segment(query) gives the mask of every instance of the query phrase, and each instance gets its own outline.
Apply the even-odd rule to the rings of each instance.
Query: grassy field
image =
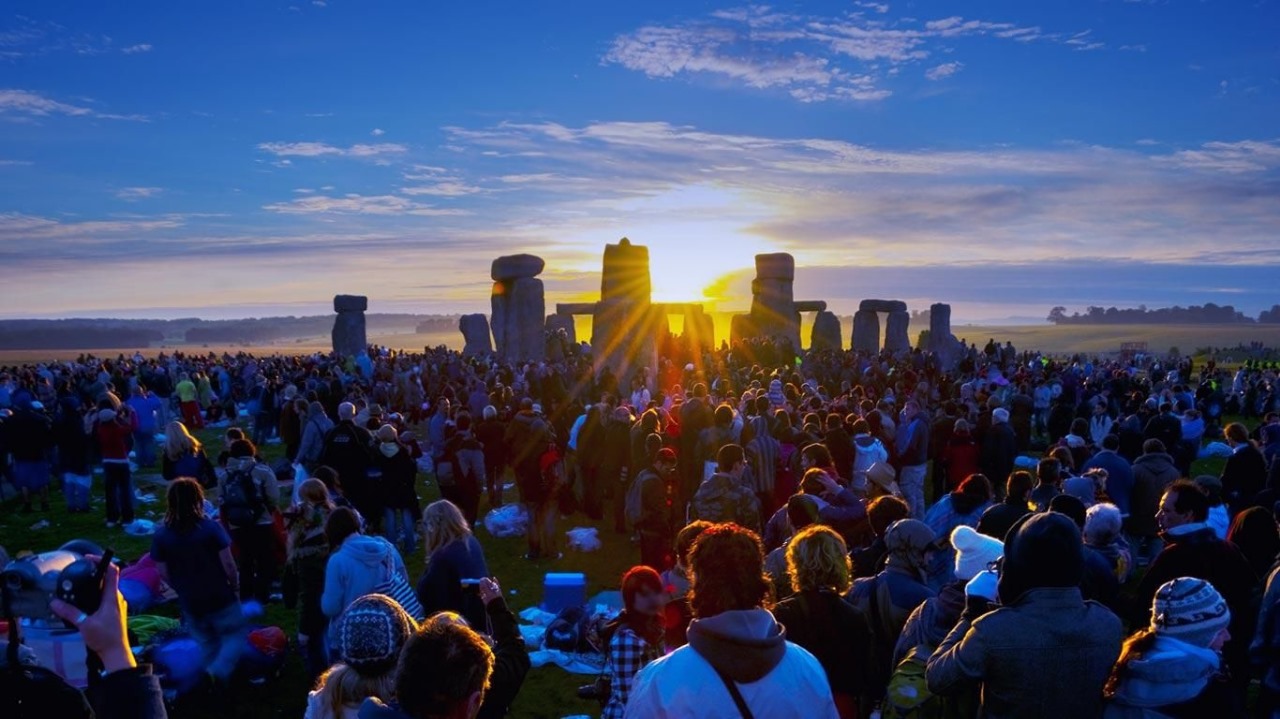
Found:
[[[481,527],[476,534],[484,546],[490,570],[505,590],[509,604],[515,613],[541,602],[543,573],[550,571],[585,572],[588,581],[587,597],[605,589],[616,589],[622,572],[639,561],[639,552],[627,539],[614,533],[610,522],[594,524],[581,515],[560,522],[561,533],[577,526],[597,526],[605,547],[596,552],[583,554],[566,550],[563,560],[533,564],[521,558],[525,550],[524,539],[496,539]],[[93,514],[67,514],[61,497],[55,495],[51,513],[21,514],[11,486],[4,485],[7,500],[0,505],[0,543],[12,556],[24,550],[38,552],[54,549],[72,538],[87,538],[113,548],[118,556],[131,562],[150,550],[150,539],[131,536],[118,529],[106,530],[104,523],[101,476],[96,477]],[[555,666],[532,670],[511,713],[512,717],[551,718],[582,714],[598,715],[599,705],[576,698],[576,689],[593,678],[571,675]],[[244,719],[295,718],[303,715],[308,684],[300,659],[291,653],[281,679],[259,687],[243,687],[236,699],[235,717]],[[296,632],[296,613],[272,603],[258,623],[281,626],[292,639]],[[163,492],[140,483],[145,493],[156,495],[155,503],[137,505],[138,517],[161,521],[164,511]],[[224,712],[184,706],[175,716],[203,719],[224,719]],[[405,559],[413,582],[420,576],[426,564],[422,549]],[[436,487],[420,474],[419,494],[424,505],[440,497]],[[220,429],[200,431],[200,438],[215,454],[220,448]],[[278,459],[282,452],[280,445],[267,445],[262,448],[269,462]],[[155,610],[158,615],[177,616],[176,606],[171,605]],[[49,519],[50,526],[40,529],[31,528],[42,519]]]

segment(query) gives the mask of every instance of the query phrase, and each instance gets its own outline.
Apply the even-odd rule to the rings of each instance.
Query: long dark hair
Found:
[[[172,481],[167,490],[167,506],[165,518],[165,526],[179,532],[188,532],[198,523],[205,518],[203,489],[194,479],[183,477]]]

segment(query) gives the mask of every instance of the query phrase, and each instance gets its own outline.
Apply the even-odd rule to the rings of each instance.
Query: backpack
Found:
[[[643,485],[657,477],[651,470],[646,470],[637,477],[628,490],[625,501],[624,510],[625,522],[627,530],[635,530],[643,510]]]
[[[256,525],[263,516],[266,509],[263,495],[253,474],[254,467],[247,469],[228,470],[222,493],[222,501],[221,514],[231,526],[243,527]]]
[[[881,707],[880,719],[931,719],[943,716],[943,704],[941,698],[934,696],[928,688],[926,680],[926,665],[932,651],[929,647],[922,645],[913,648],[895,668],[889,680],[884,701]]]
[[[549,624],[545,633],[545,648],[567,652],[579,652],[584,644],[585,623],[588,619],[588,614],[583,606],[570,606],[560,611],[554,620]]]

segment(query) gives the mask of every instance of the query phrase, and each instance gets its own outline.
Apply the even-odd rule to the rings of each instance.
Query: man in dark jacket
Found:
[[[1231,423],[1224,429],[1224,435],[1233,452],[1224,465],[1221,476],[1223,495],[1232,516],[1256,504],[1257,495],[1264,488],[1267,477],[1267,465],[1264,455],[1249,438],[1246,428],[1241,423]]]
[[[1093,469],[1102,469],[1107,472],[1106,493],[1111,502],[1120,509],[1122,516],[1129,515],[1134,482],[1133,466],[1118,453],[1120,444],[1119,437],[1114,434],[1107,434],[1102,441],[1102,449],[1081,467],[1081,475]]]
[[[927,686],[936,694],[949,694],[977,682],[982,686],[980,716],[1040,719],[1095,717],[1102,715],[1102,689],[1120,652],[1125,630],[1120,619],[1102,605],[1082,599],[1080,587],[1084,562],[1082,536],[1073,521],[1064,515],[1051,512],[1031,514],[1018,522],[1008,534],[996,592],[977,597],[978,586],[974,583],[961,618],[927,663]],[[998,600],[1001,606],[989,611],[989,603]]]
[[[1125,522],[1135,560],[1139,566],[1146,566],[1160,551],[1159,529],[1156,520],[1160,497],[1167,487],[1179,478],[1180,474],[1171,456],[1165,452],[1165,446],[1158,440],[1147,440],[1144,444],[1144,454],[1133,463],[1134,482],[1130,504],[1130,515]]]
[[[684,460],[681,467],[681,487],[676,499],[678,507],[682,507],[691,499],[702,481],[704,467],[695,461],[698,453],[699,441],[703,430],[711,426],[713,422],[713,412],[707,398],[707,389],[705,384],[699,383],[694,386],[693,397],[681,405],[679,418],[680,432],[679,454]]]
[[[1182,425],[1179,419],[1173,412],[1173,404],[1166,402],[1160,405],[1158,414],[1149,419],[1143,431],[1144,440],[1159,439],[1168,451],[1180,445],[1182,437]]]
[[[1135,626],[1146,626],[1155,591],[1165,583],[1179,577],[1193,577],[1210,582],[1226,601],[1232,614],[1230,629],[1232,636],[1225,647],[1223,654],[1232,675],[1247,680],[1250,674],[1247,651],[1253,633],[1248,629],[1257,615],[1257,609],[1251,610],[1251,598],[1259,579],[1246,558],[1235,545],[1218,538],[1213,528],[1208,525],[1209,498],[1198,485],[1188,480],[1178,480],[1168,486],[1161,498],[1156,519],[1166,544],[1140,583],[1135,600]],[[1236,697],[1243,709],[1243,692]]]
[[[997,408],[992,413],[992,427],[987,431],[982,443],[981,460],[982,473],[994,482],[1007,480],[1014,468],[1014,461],[1017,455],[1017,440],[1014,430],[1009,424],[1009,412],[1003,408]]]
[[[980,518],[977,529],[980,533],[1003,541],[1008,532],[1016,522],[1031,511],[1029,497],[1033,484],[1033,479],[1030,473],[1025,471],[1015,471],[1009,475],[1006,486],[1007,496],[1003,501],[988,508]]]
[[[382,519],[381,498],[377,488],[372,486],[368,476],[372,461],[373,439],[369,431],[354,422],[356,411],[354,404],[344,402],[338,406],[339,423],[325,435],[324,446],[319,463],[337,471],[345,495],[368,522],[379,525]]]
[[[900,466],[898,480],[899,484],[915,518],[923,519],[926,509],[924,497],[924,483],[927,470],[930,424],[927,417],[916,400],[910,399],[905,403],[897,434],[895,445]]]
[[[669,448],[662,448],[658,452],[652,466],[641,472],[635,481],[640,483],[640,513],[634,527],[640,536],[641,563],[660,572],[667,568],[666,557],[672,546],[673,538],[667,497],[666,482],[676,473],[677,459],[675,452]]]

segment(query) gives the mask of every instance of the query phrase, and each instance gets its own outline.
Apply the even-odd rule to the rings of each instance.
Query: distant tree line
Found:
[[[1231,324],[1280,323],[1280,305],[1274,306],[1271,310],[1263,311],[1256,320],[1243,314],[1231,305],[1218,305],[1208,302],[1203,306],[1176,307],[1149,309],[1144,305],[1134,308],[1125,308],[1089,306],[1084,313],[1076,312],[1068,315],[1065,307],[1056,306],[1050,312],[1046,320],[1056,325],[1112,325],[1135,324]]]

